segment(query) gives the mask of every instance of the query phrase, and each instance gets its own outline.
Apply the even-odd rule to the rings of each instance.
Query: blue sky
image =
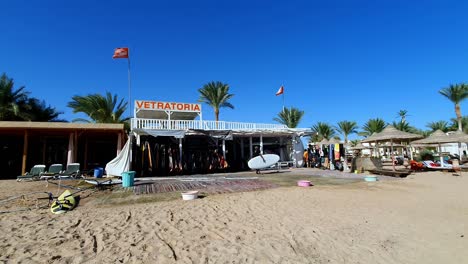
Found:
[[[69,120],[82,116],[74,114],[66,106],[73,95],[84,95],[109,91],[127,100],[128,95],[126,59],[112,60],[112,54],[115,47],[130,47],[132,70],[132,99],[184,102],[196,102],[198,98],[197,88],[210,81],[221,81],[229,84],[234,97],[231,101],[235,109],[221,109],[220,120],[265,123],[274,123],[273,119],[282,108],[282,98],[274,94],[282,84],[285,88],[285,104],[306,111],[300,127],[310,127],[319,121],[334,124],[342,120],[356,121],[360,126],[371,118],[382,118],[387,122],[397,121],[397,111],[407,109],[409,124],[425,130],[427,122],[445,120],[455,117],[453,104],[437,92],[448,85],[468,81],[468,20],[465,19],[468,1],[406,1],[392,0],[370,1],[94,1],[15,1],[2,3],[0,54],[0,71],[15,79],[17,87],[24,85],[32,96],[42,99],[65,114],[60,117]],[[210,107],[203,105],[203,119],[214,120],[214,114]],[[468,110],[466,102],[461,105],[463,114]]]

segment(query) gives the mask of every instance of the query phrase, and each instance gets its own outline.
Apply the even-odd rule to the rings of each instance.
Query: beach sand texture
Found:
[[[192,201],[178,200],[163,202],[105,207],[87,203],[64,215],[53,215],[46,209],[0,215],[0,263],[7,263],[468,263],[468,176],[455,177],[451,173],[427,172],[409,176],[402,180],[370,183],[362,182],[348,185],[280,188],[261,191],[212,195]],[[24,183],[0,183],[0,190],[9,184],[28,184]]]

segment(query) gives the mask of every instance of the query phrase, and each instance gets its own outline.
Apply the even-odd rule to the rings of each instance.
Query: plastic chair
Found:
[[[62,172],[63,166],[62,164],[52,164],[51,166],[50,164],[49,170],[41,175],[40,179],[48,179],[53,178],[57,176]]]
[[[23,175],[17,177],[17,181],[30,180],[35,180],[39,179],[42,174],[44,173],[46,165],[35,165],[31,168],[30,172],[27,172]]]
[[[59,174],[58,177],[63,179],[66,178],[81,178],[80,167],[80,163],[71,163],[67,165],[67,169]]]

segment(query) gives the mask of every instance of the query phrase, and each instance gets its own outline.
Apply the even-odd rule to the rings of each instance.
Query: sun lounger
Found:
[[[430,160],[424,160],[426,161],[422,161],[422,162],[428,170],[434,170],[449,171],[453,171],[453,168],[451,164],[444,164],[444,167],[440,166],[440,164],[438,164]]]
[[[51,164],[48,171],[43,173],[40,178],[40,179],[45,180],[57,177],[62,171],[63,167],[63,165],[61,164]]]
[[[30,172],[27,172],[23,175],[17,177],[17,181],[32,180],[38,180],[43,173],[44,173],[46,166],[44,165],[36,165],[31,168]]]
[[[57,177],[63,179],[68,179],[79,178],[82,176],[80,172],[80,163],[71,163],[67,165],[67,169],[59,174]]]

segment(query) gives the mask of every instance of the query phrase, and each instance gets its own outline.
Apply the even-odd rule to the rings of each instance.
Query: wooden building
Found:
[[[126,136],[123,124],[70,123],[60,122],[33,122],[11,121],[0,121],[0,179],[9,178],[14,178],[19,175],[23,174],[36,164],[44,164],[47,168],[52,164],[63,164],[64,168],[70,163],[80,163],[82,171],[91,170],[96,167],[103,167],[119,153]]]

